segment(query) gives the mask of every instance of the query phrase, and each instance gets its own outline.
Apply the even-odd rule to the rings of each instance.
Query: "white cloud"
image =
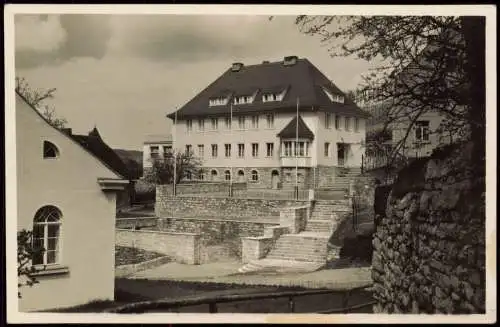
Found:
[[[45,20],[38,15],[16,15],[15,20],[15,42],[16,50],[30,50],[42,52],[49,52],[58,48],[65,39],[66,37],[66,33],[60,23],[59,15],[47,15]]]

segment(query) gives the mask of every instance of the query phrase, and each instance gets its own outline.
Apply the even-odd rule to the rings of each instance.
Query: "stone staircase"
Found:
[[[357,167],[349,168],[338,167],[335,178],[334,185],[333,189],[346,190],[350,189],[349,188],[350,181],[361,174],[361,168],[355,168]]]
[[[256,260],[252,260],[239,269],[239,273],[260,272],[271,272],[290,273],[311,272],[320,269],[326,265],[328,259],[336,258],[335,252],[332,257],[332,251],[328,243],[331,236],[337,227],[343,215],[350,214],[348,200],[325,201],[317,201],[311,209],[306,221],[304,228],[295,233],[289,233],[281,234],[274,242],[267,253],[263,258]],[[333,248],[333,252],[337,251]]]

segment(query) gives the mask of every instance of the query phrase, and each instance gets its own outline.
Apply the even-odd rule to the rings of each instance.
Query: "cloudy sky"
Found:
[[[267,16],[157,15],[91,15],[87,14],[41,15],[15,14],[15,54],[16,76],[24,77],[35,88],[57,88],[55,99],[51,101],[58,115],[66,118],[75,133],[86,133],[96,125],[107,143],[114,148],[141,149],[146,134],[165,134],[170,132],[171,122],[165,115],[183,105],[219,76],[234,62],[256,64],[264,60],[277,61],[288,55],[306,57],[330,78],[344,91],[354,88],[360,81],[360,75],[369,69],[368,63],[350,58],[331,58],[317,37],[306,36],[300,33],[292,16],[280,16],[270,21]]]

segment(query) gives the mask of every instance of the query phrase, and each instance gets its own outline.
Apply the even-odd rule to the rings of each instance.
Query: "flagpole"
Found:
[[[173,145],[174,163],[173,185],[173,193],[175,197],[176,195],[176,185],[177,165],[177,160],[176,141],[176,134],[177,114],[177,107],[174,114],[174,126],[173,131],[174,129],[173,138]]]
[[[298,199],[298,148],[297,150],[298,144],[298,134],[299,114],[299,98],[297,98],[297,102],[296,125],[296,133],[295,152],[295,161],[296,165],[295,169],[296,181],[295,185],[296,199]]]
[[[233,181],[233,168],[231,142],[230,145],[230,157],[229,155],[230,161],[230,177],[229,192],[229,196],[232,197],[233,193],[232,187]],[[230,140],[232,140],[232,136],[233,120],[233,110],[232,101],[230,104]]]

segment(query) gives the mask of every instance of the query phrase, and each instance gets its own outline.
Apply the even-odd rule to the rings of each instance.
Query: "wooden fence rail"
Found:
[[[347,306],[350,295],[355,291],[366,290],[373,285],[364,285],[364,286],[352,288],[344,290],[319,290],[297,291],[274,292],[270,293],[224,295],[214,296],[203,296],[185,299],[165,299],[161,300],[140,302],[127,304],[119,307],[107,310],[108,313],[145,313],[151,311],[168,311],[172,309],[177,309],[182,307],[207,304],[209,313],[218,313],[218,308],[217,304],[241,301],[268,299],[288,298],[288,305],[290,314],[295,312],[295,298],[305,296],[327,294],[342,294],[342,307],[316,313],[345,313],[375,304],[371,301],[362,304],[358,304],[350,307]]]

